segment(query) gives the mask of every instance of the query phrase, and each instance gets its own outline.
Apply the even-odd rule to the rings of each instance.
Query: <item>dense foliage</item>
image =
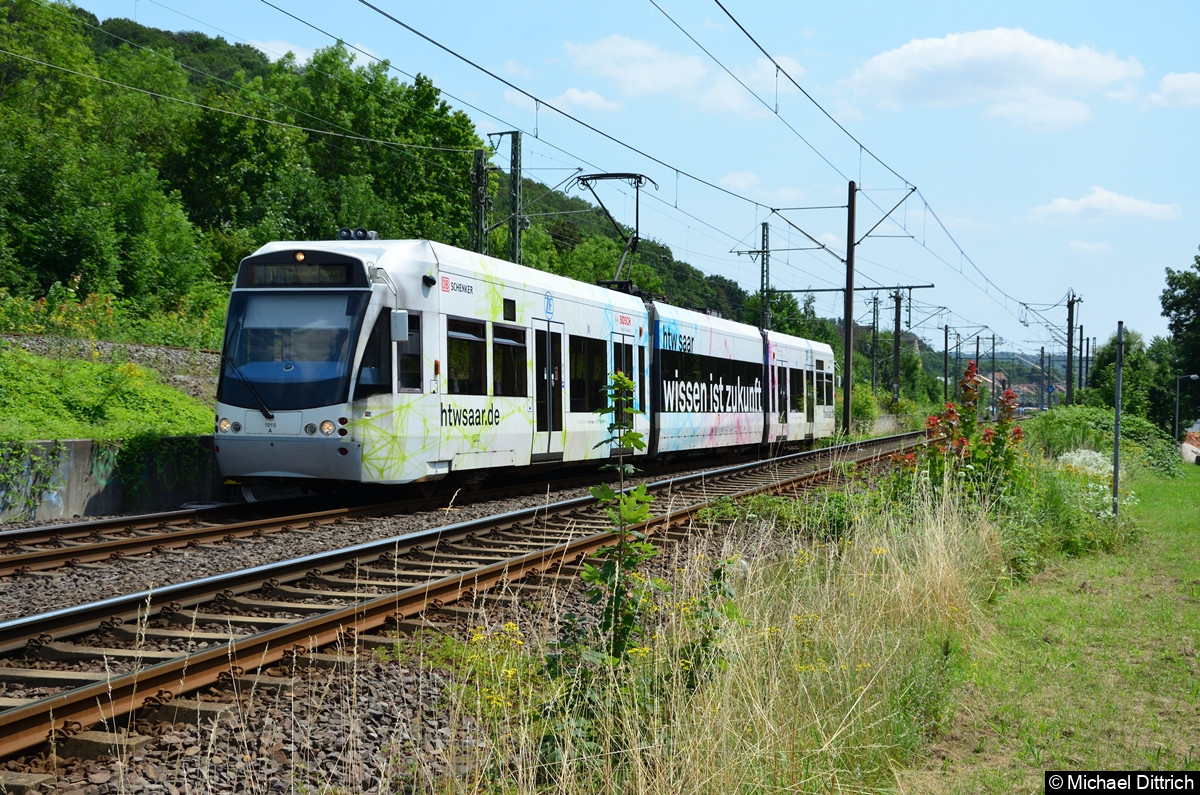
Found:
[[[1115,428],[1115,414],[1112,408],[1075,405],[1059,408],[1032,418],[1026,423],[1033,442],[1042,452],[1051,457],[1057,457],[1078,449],[1087,449],[1103,453],[1111,460],[1114,448]],[[1121,414],[1121,455],[1125,462],[1145,467],[1165,477],[1179,477],[1182,461],[1178,450],[1168,434],[1144,417]]]
[[[210,410],[164,382],[156,373],[131,362],[110,364],[99,361],[99,353],[91,360],[67,356],[55,359],[36,357],[8,344],[0,347],[0,441],[39,439],[89,439],[111,440],[136,437],[150,432],[161,435],[197,436],[211,431],[212,417]],[[38,405],[41,410],[35,413],[26,410],[27,405]]]
[[[131,335],[143,341],[217,347],[223,296],[239,260],[270,239],[328,239],[338,227],[364,225],[386,238],[427,238],[466,247],[471,241],[471,170],[476,149],[493,154],[466,114],[449,106],[427,76],[399,80],[387,61],[360,61],[342,44],[319,50],[304,64],[290,54],[273,62],[255,48],[198,33],[155,30],[126,19],[103,20],[66,2],[0,0],[0,48],[10,53],[0,67],[0,290],[8,307],[0,318],[0,330],[52,332],[107,339]],[[532,223],[521,239],[524,263],[588,282],[612,278],[630,229],[615,228],[599,207],[526,178],[522,211]],[[703,274],[653,239],[652,230],[637,230],[643,235],[623,274],[645,292],[675,304],[751,323],[759,321],[758,299],[727,277]],[[830,343],[841,361],[842,331],[835,322],[815,316],[813,300],[780,293],[770,296],[773,328]],[[489,248],[494,255],[507,251],[506,196],[508,173],[489,168]],[[902,395],[920,403],[939,390],[914,349],[903,356]],[[869,335],[858,334],[856,381],[869,380]]]
[[[1166,287],[1161,295],[1162,309],[1172,335],[1171,376],[1200,374],[1200,255],[1195,255],[1190,268],[1178,270],[1167,268],[1165,277]],[[1200,390],[1194,387],[1179,390],[1179,398],[1182,418],[1194,418],[1200,415]]]

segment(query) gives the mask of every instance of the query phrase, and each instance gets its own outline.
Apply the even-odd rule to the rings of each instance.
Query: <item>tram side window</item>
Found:
[[[448,319],[447,348],[448,357],[447,378],[447,389],[450,394],[485,395],[486,369],[486,341],[484,324],[480,322],[452,319]]]
[[[373,394],[388,393],[392,392],[390,352],[391,354],[389,313],[385,309],[376,320],[368,338],[360,366],[354,394],[356,400]]]
[[[637,405],[640,410],[644,412],[648,410],[645,394],[645,379],[643,376],[644,370],[645,348],[644,344],[637,347],[637,367],[635,379],[637,381],[638,401]]]
[[[398,386],[401,391],[420,391],[422,382],[421,363],[421,316],[409,310],[408,315],[408,337],[406,341],[398,341],[396,362]]]
[[[825,405],[835,405],[834,392],[834,377],[832,372],[826,372],[824,375],[826,395]]]
[[[570,374],[570,412],[593,412],[605,406],[605,388],[607,384],[607,341],[573,335],[569,337]]]
[[[516,397],[528,397],[528,378],[526,336],[526,330],[497,325],[493,325],[493,369],[494,391],[495,396]]]
[[[827,405],[825,388],[824,383],[825,376],[824,369],[825,362],[819,359],[815,361],[816,400],[814,404],[820,406]]]
[[[791,406],[791,411],[800,412],[804,410],[804,398],[805,392],[804,387],[803,370],[796,368],[789,368],[788,376],[790,384]]]

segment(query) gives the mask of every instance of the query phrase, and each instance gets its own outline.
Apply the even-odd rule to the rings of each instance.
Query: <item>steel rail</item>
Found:
[[[439,606],[575,562],[613,542],[613,533],[607,530],[466,571],[302,619],[283,627],[229,639],[229,643],[45,698],[34,703],[0,712],[0,757],[12,755],[56,736],[70,733],[72,727],[112,721],[155,702],[216,683],[228,675],[239,675],[244,669],[267,667],[289,656],[341,642],[352,643],[355,637],[390,622],[400,622]],[[706,498],[672,510],[628,530],[662,536],[708,502]],[[833,467],[768,481],[733,493],[734,499],[765,491],[794,488],[796,483],[831,475]],[[479,527],[481,520],[349,548],[366,554],[423,538],[444,537],[454,528]],[[189,590],[211,594],[213,584],[232,585],[229,574],[177,586],[169,596],[181,597]],[[9,634],[9,648],[15,633],[43,623],[54,613],[0,624],[0,632]],[[264,573],[281,574],[276,566],[265,566],[236,573],[238,582],[262,584]],[[501,526],[546,515],[546,506],[499,516]],[[315,558],[330,559],[331,552],[286,562],[289,570],[311,570]],[[86,605],[92,617],[119,603],[128,607],[129,597]],[[58,628],[91,629],[96,624],[72,617]],[[556,507],[570,510],[593,500],[588,497],[563,502]],[[866,455],[861,461],[876,460],[893,452],[890,448]],[[158,596],[173,589],[159,589]],[[658,485],[674,485],[673,479]],[[746,464],[731,469],[746,470]],[[340,550],[345,561],[347,550]]]
[[[311,571],[341,564],[348,558],[364,558],[384,554],[392,554],[401,547],[417,547],[443,537],[454,538],[483,532],[506,526],[520,528],[520,532],[527,532],[530,525],[544,519],[551,513],[561,513],[594,505],[593,497],[584,496],[510,512],[493,517],[452,524],[264,565],[114,597],[78,606],[0,622],[0,653],[10,653],[24,647],[28,639],[40,635],[58,638],[93,630],[106,619],[122,622],[136,621],[152,603],[169,603],[186,608],[226,591],[236,594],[256,589],[268,578],[284,581],[300,578]],[[702,483],[712,486],[713,482],[762,467],[765,462],[752,462],[648,484],[648,490],[661,490]],[[866,442],[848,444],[772,460],[772,464],[802,463],[816,454],[850,452]],[[881,437],[868,444],[901,445],[920,437],[919,433]]]
[[[297,513],[279,513],[293,511],[305,501],[291,498],[269,503],[231,504],[124,517],[110,517],[53,525],[44,525],[0,530],[0,577],[83,564],[96,563],[202,543],[250,536],[287,529],[306,523],[313,527],[343,520],[388,515],[409,511],[432,510],[443,507],[446,497],[442,495],[399,499]],[[458,502],[476,503],[495,498],[512,496],[513,484],[472,491]],[[554,480],[561,488],[567,488],[576,481],[594,485],[598,472],[592,471],[586,476],[575,474]],[[238,518],[247,514],[259,514],[248,520]],[[260,516],[267,509],[275,512],[270,516]],[[40,550],[36,545],[54,545]]]

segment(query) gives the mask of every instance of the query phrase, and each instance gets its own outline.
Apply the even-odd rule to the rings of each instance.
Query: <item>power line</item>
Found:
[[[798,90],[830,121],[848,138],[877,163],[896,177],[904,182],[906,186],[911,185],[924,204],[926,212],[933,217],[938,226],[961,256],[983,280],[984,284],[983,292],[1008,313],[1019,320],[1007,303],[998,302],[987,287],[1001,294],[1007,301],[1030,308],[1030,304],[1020,301],[997,285],[969,256],[942,222],[925,197],[911,182],[902,176],[873,152],[848,130],[813,97],[791,75],[757,40],[746,28],[723,4],[720,0],[713,0],[716,4],[747,38],[776,68],[777,74],[781,74]],[[945,264],[953,268],[946,260],[938,255],[923,241],[917,241],[920,245]],[[967,281],[979,289],[979,285],[968,278]],[[661,9],[655,2],[651,0],[655,7]],[[965,276],[960,266],[959,273]],[[828,159],[822,156],[823,160],[828,163]],[[849,241],[847,245],[852,245],[854,241]],[[1048,322],[1043,316],[1042,321]],[[745,88],[745,84],[738,81]],[[835,167],[835,171],[842,172]]]

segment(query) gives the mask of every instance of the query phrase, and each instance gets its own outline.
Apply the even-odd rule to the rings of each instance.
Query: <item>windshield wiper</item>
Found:
[[[249,379],[245,376],[237,362],[228,354],[222,354],[223,361],[227,362],[238,377],[245,385],[258,405],[258,408],[266,420],[273,420],[275,416]]]

